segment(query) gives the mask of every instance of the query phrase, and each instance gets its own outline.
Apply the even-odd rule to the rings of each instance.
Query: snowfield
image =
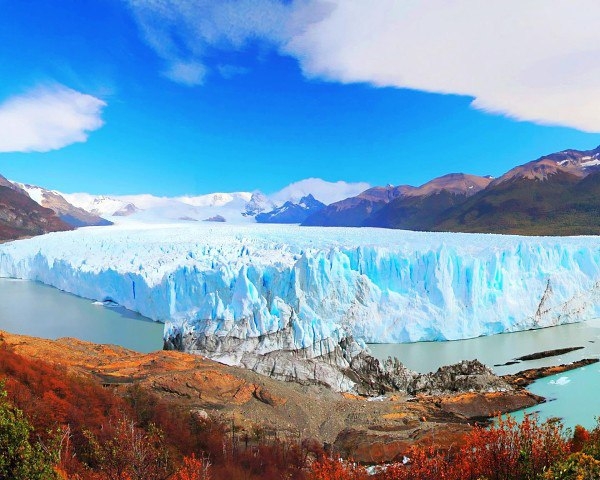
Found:
[[[294,348],[308,347],[326,339],[338,339],[348,333],[365,342],[410,342],[428,340],[453,340],[581,321],[600,315],[600,240],[596,237],[544,238],[472,234],[427,233],[365,228],[327,228],[269,225],[201,224],[185,225],[128,225],[83,228],[72,232],[55,233],[0,245],[0,276],[39,281],[80,296],[99,301],[110,300],[165,324],[165,337],[181,332],[245,339],[290,329]]]

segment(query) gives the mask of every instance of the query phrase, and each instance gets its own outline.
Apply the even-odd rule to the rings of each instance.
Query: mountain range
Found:
[[[306,226],[380,227],[412,230],[499,233],[533,235],[559,235],[600,234],[600,147],[592,150],[582,151],[570,149],[544,156],[514,168],[497,178],[455,173],[436,178],[418,187],[408,185],[371,187],[353,196],[325,204],[322,200],[334,200],[364,184],[354,184],[325,182],[319,179],[306,179],[269,196],[257,192],[216,193],[196,196],[160,197],[147,194],[123,196],[92,195],[85,193],[67,194],[32,185],[10,181],[0,175],[0,241],[85,226],[109,225],[114,222],[137,222],[148,223],[206,221],[237,223],[300,223]],[[311,187],[318,190],[319,198],[306,190]]]
[[[567,150],[542,157],[512,169],[496,179],[463,174],[450,174],[435,179],[417,188],[406,185],[395,187],[375,187],[349,199],[333,203],[305,220],[302,225],[321,226],[370,226],[416,230],[518,234],[531,235],[570,235],[600,234],[600,147],[589,151]]]

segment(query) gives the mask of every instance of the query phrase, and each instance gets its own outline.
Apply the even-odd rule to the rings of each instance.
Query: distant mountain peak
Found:
[[[289,201],[285,202],[282,206],[276,208],[269,212],[261,213],[256,216],[256,221],[260,223],[284,223],[289,224],[302,223],[312,214],[325,208],[325,204],[315,199],[311,193],[303,197],[296,203]]]
[[[491,178],[462,173],[451,173],[433,179],[417,188],[409,191],[404,195],[411,196],[425,196],[435,194],[444,190],[452,194],[471,196],[488,186],[491,182]]]
[[[516,178],[521,178],[531,180],[545,181],[550,177],[558,173],[565,173],[579,178],[583,178],[592,173],[600,171],[600,146],[592,150],[583,151],[571,149],[564,150],[559,152],[543,156],[537,159],[514,168],[492,182],[492,185],[497,185]]]
[[[267,210],[275,207],[275,205],[266,195],[259,191],[254,191],[250,199],[245,206],[245,210],[241,215],[248,216],[255,216]]]

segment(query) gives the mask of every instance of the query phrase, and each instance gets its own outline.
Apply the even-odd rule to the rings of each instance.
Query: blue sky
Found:
[[[272,0],[177,1],[173,0],[22,1],[0,0],[0,173],[8,178],[69,192],[175,195],[260,189],[268,194],[303,178],[318,177],[330,181],[367,182],[373,185],[421,184],[436,176],[452,172],[499,175],[513,166],[565,148],[588,149],[600,145],[600,86],[598,41],[589,33],[573,34],[572,26],[583,19],[566,15],[559,7],[540,18],[538,1],[505,1],[503,5],[514,8],[514,16],[477,5],[488,3],[464,0],[422,10],[409,0],[325,2],[314,0],[279,2]],[[480,20],[482,32],[466,30],[454,20],[464,17],[463,7]],[[537,36],[560,18],[564,28],[553,27],[552,38],[540,42]],[[596,3],[575,0],[587,6],[585,23],[600,13]],[[420,23],[431,28],[425,37],[410,30]]]

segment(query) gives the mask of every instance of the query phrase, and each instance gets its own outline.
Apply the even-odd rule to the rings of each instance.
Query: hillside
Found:
[[[339,226],[368,226],[412,230],[533,235],[600,235],[600,147],[588,151],[566,150],[545,156],[513,168],[497,179],[461,174],[452,174],[437,178],[419,187],[376,187],[358,196],[335,203],[305,221],[304,225]],[[370,197],[369,192],[386,191],[390,196]]]
[[[403,185],[396,187],[391,186],[371,188],[355,197],[346,199],[332,204],[307,218],[303,225],[308,226],[368,226],[417,230],[428,230],[435,223],[438,214],[485,188],[492,180],[487,177],[481,177],[459,173],[452,173],[434,179],[418,187]]]
[[[471,199],[446,211],[432,228],[435,230],[446,231],[501,233],[532,235],[600,235],[600,173],[593,173],[581,179],[572,174],[560,171],[544,179],[516,177],[492,186]]]
[[[8,240],[39,235],[50,232],[72,230],[72,227],[68,225],[59,218],[53,210],[41,206],[24,193],[14,189],[4,177],[0,176],[0,240]]]
[[[372,401],[350,394],[339,394],[322,386],[277,381],[245,369],[226,366],[196,355],[167,351],[142,354],[115,346],[94,344],[70,338],[54,341],[0,332],[0,377],[15,376],[17,367],[6,368],[7,358],[14,354],[26,360],[9,361],[26,371],[28,380],[37,378],[32,370],[58,368],[62,376],[70,375],[104,387],[129,401],[139,399],[154,400],[148,405],[133,404],[134,408],[142,411],[147,421],[153,409],[162,404],[162,417],[168,440],[171,435],[181,444],[188,443],[193,432],[183,430],[185,426],[204,422],[204,429],[211,422],[229,429],[228,438],[250,439],[253,444],[260,442],[303,439],[317,445],[335,444],[336,448],[357,460],[369,463],[387,461],[402,457],[411,445],[430,445],[433,439],[440,448],[447,448],[460,443],[462,438],[471,431],[473,419],[492,415],[496,410],[509,411],[539,402],[539,398],[519,389],[511,392],[452,394],[434,397],[423,396],[413,399],[400,393],[389,393],[383,401]],[[74,408],[66,405],[68,389],[62,386],[66,378],[54,379],[46,372],[44,382],[35,381],[32,387],[45,392],[43,397],[59,404],[60,408],[38,420],[48,428],[50,417],[64,416]],[[28,406],[35,409],[48,408],[38,399],[36,403],[30,400]],[[101,415],[102,406],[94,402],[90,407],[96,415]],[[86,408],[85,399],[80,399],[78,408]],[[91,398],[93,390],[91,385],[87,390]],[[206,436],[206,430],[201,429],[199,433]]]

